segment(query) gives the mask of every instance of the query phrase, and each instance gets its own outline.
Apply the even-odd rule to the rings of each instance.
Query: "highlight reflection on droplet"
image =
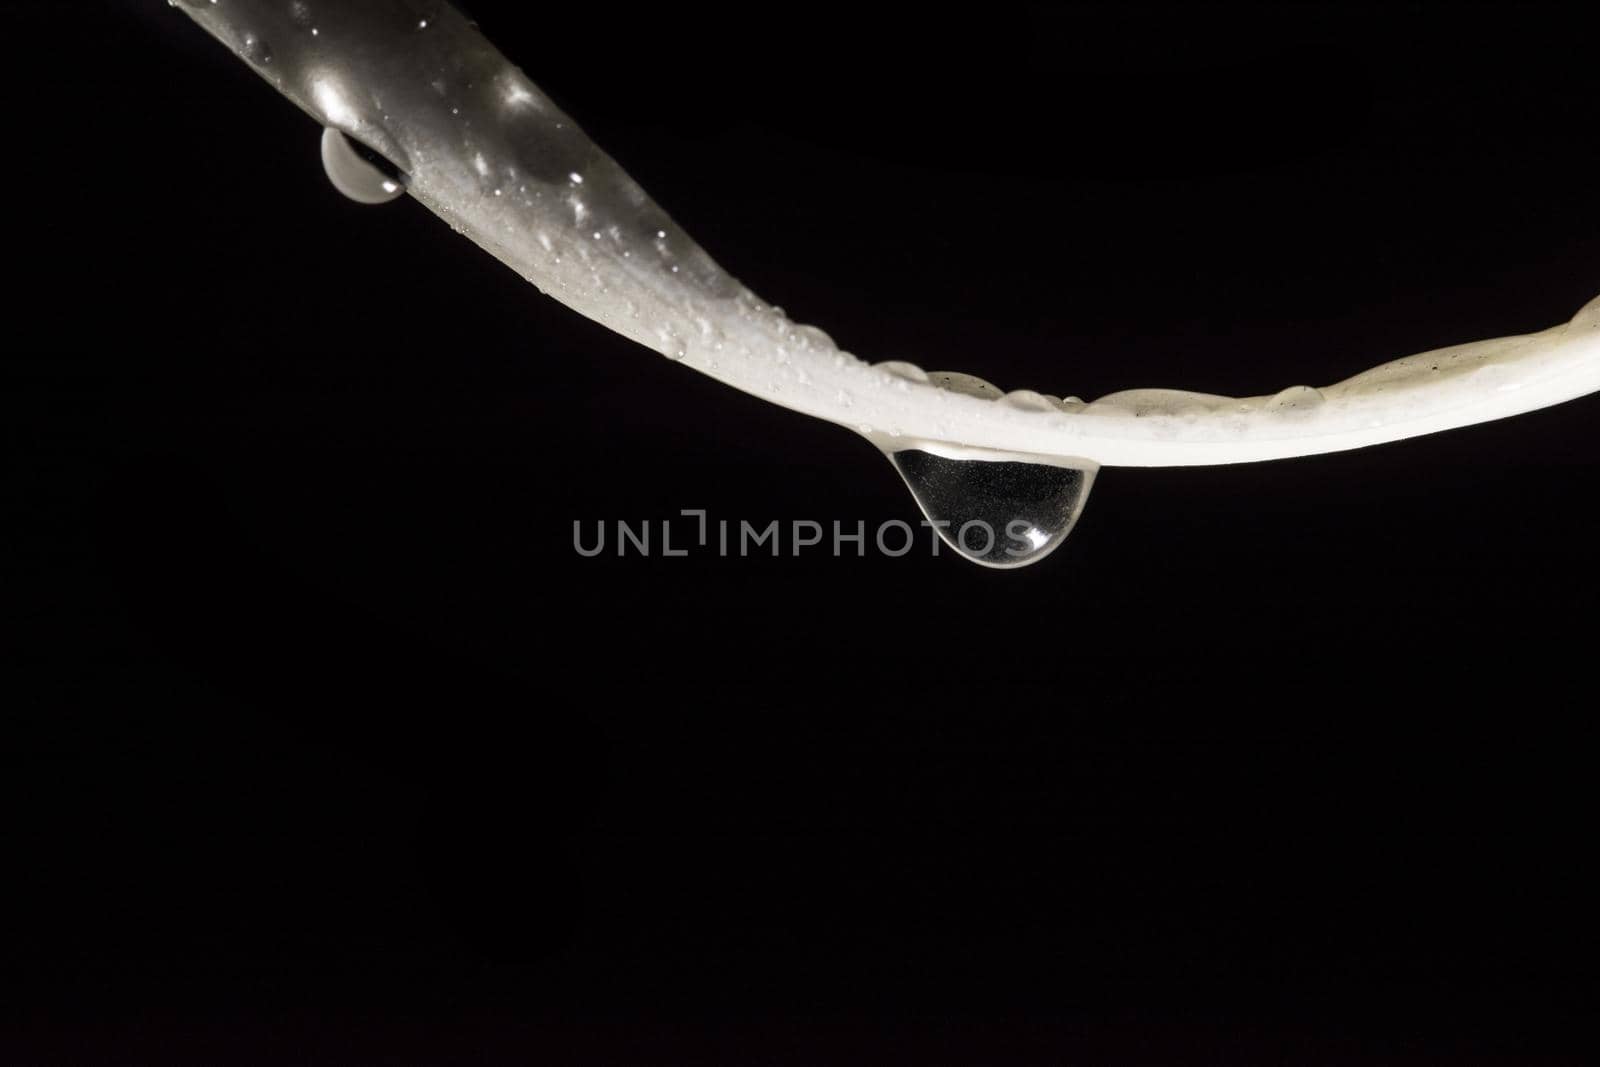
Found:
[[[1077,467],[1009,458],[985,459],[955,459],[914,448],[889,452],[889,457],[909,487],[918,504],[945,542],[968,560],[995,568],[1016,568],[1040,561],[1066,539],[1083,508],[1098,468],[1087,460]]]

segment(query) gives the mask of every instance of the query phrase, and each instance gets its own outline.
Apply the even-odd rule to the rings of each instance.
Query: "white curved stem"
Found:
[[[870,365],[838,349],[822,331],[794,324],[723,271],[517,69],[451,8],[419,20],[410,4],[384,0],[180,0],[180,6],[313,117],[385,156],[407,175],[411,195],[554,298],[626,336],[749,393],[862,432],[890,451],[911,446],[958,458],[1007,454],[1063,464],[1153,466],[1235,463],[1351,449],[1519,414],[1600,390],[1600,300],[1588,304],[1574,319],[1539,333],[1472,343],[1400,359],[1323,389],[1294,386],[1273,395],[1239,399],[1168,390],[1132,390],[1084,404],[1029,391],[1006,394],[964,375],[929,376],[910,364]]]

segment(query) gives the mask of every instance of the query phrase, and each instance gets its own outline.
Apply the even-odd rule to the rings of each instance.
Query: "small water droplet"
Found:
[[[1288,387],[1270,398],[1265,406],[1268,410],[1283,414],[1308,414],[1321,407],[1325,400],[1324,395],[1315,388],[1301,385]]]
[[[942,539],[967,560],[995,568],[1017,568],[1040,561],[1066,539],[1082,510],[1099,467],[1084,459],[1071,466],[1021,459],[1004,453],[994,458],[948,458],[920,448],[884,449]]]
[[[681,360],[687,356],[682,339],[669,327],[662,327],[656,331],[660,344],[659,351],[670,359],[676,361]]]
[[[808,325],[800,325],[795,328],[796,338],[801,348],[825,351],[831,350],[837,347],[831,336],[819,328]]]
[[[1053,412],[1059,410],[1059,402],[1052,397],[1031,390],[1019,389],[1006,394],[1003,398],[1003,402],[1013,407],[1029,411]]]
[[[329,127],[324,129],[321,141],[321,157],[328,179],[339,192],[358,203],[379,204],[394,200],[406,191],[403,176],[382,157],[351,140],[338,130]]]
[[[996,399],[1003,395],[998,387],[979,377],[959,372],[939,372],[928,373],[928,381],[946,391],[968,395],[984,399]]]
[[[252,33],[247,33],[243,39],[241,53],[246,59],[259,65],[263,65],[271,63],[274,54],[270,45],[257,35]]]
[[[903,380],[920,384],[929,382],[929,376],[919,367],[914,364],[903,361],[886,361],[873,365],[878,369],[885,371]]]
[[[1600,296],[1589,302],[1580,309],[1570,322],[1569,329],[1586,330],[1600,329]]]

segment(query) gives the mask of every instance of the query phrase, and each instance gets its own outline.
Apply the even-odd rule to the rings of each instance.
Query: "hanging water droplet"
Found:
[[[966,559],[993,568],[1016,568],[1040,561],[1064,541],[1082,510],[1099,467],[1086,459],[1071,467],[1017,458],[950,458],[916,448],[884,449],[941,538]]]
[[[358,203],[379,204],[394,200],[405,192],[404,180],[398,171],[375,153],[352,141],[340,131],[330,127],[324,129],[321,141],[321,158],[328,178],[339,192]]]

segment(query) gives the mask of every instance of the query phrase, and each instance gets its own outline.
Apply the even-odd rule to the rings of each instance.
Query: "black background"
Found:
[[[322,178],[313,125],[181,15],[154,1],[105,9],[9,4],[9,324],[0,407],[4,707],[0,770],[7,1061],[402,1062],[1582,1062],[1598,989],[1593,840],[1596,401],[1347,455],[1207,470],[1106,470],[1070,543],[1039,567],[998,574],[943,557],[578,558],[573,522],[665,520],[697,506],[729,520],[916,521],[892,468],[855,436],[743,395],[629,344],[547,300],[410,201],[359,209]],[[1085,398],[1146,384],[1242,395],[1334,381],[1398,355],[1561,323],[1600,291],[1600,73],[1593,30],[1563,8],[923,8],[667,6],[642,12],[473,1],[481,26],[737,277],[855,352]]]

